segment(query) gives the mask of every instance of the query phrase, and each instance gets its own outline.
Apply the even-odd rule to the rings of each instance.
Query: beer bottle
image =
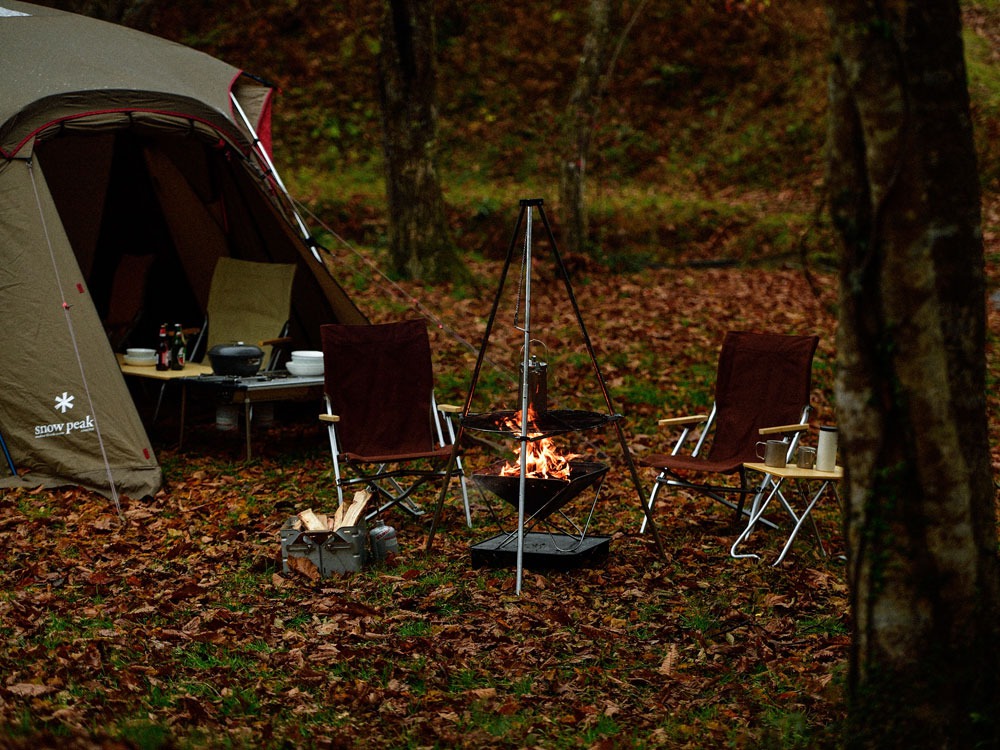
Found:
[[[160,326],[156,362],[156,369],[162,371],[170,370],[171,358],[170,346],[167,335],[167,326],[164,324]]]
[[[171,369],[180,370],[184,368],[186,360],[186,343],[181,324],[177,323],[174,327],[174,331],[171,352]]]

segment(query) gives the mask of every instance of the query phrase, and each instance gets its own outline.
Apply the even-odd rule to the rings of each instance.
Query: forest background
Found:
[[[177,452],[169,419],[155,435],[169,485],[156,499],[127,503],[124,528],[103,499],[75,491],[10,494],[0,504],[0,531],[7,542],[0,582],[0,626],[11,647],[3,658],[0,736],[13,747],[279,747],[298,746],[813,747],[836,744],[849,631],[838,509],[830,502],[816,512],[829,558],[804,534],[783,567],[727,558],[732,536],[728,514],[686,497],[656,514],[668,552],[660,559],[648,537],[637,537],[638,501],[611,444],[591,444],[614,466],[594,523],[613,537],[610,561],[599,569],[529,576],[522,596],[514,597],[511,571],[469,569],[467,545],[485,534],[485,523],[466,531],[454,506],[430,556],[419,555],[427,524],[397,519],[405,560],[397,567],[318,582],[283,574],[275,566],[278,527],[291,512],[331,502],[329,463],[319,430],[296,415],[271,432],[252,465],[242,465],[237,444],[204,430]],[[609,77],[589,166],[590,244],[567,261],[613,397],[626,416],[630,447],[638,456],[662,444],[654,419],[709,404],[718,344],[728,328],[749,328],[821,335],[814,373],[815,422],[833,422],[836,245],[822,209],[828,36],[819,2],[726,3],[644,2]],[[433,322],[439,390],[460,403],[521,198],[543,197],[558,240],[559,130],[586,29],[583,3],[439,3],[440,170],[452,229],[474,273],[468,284],[433,286],[393,279],[384,267],[385,205],[374,56],[378,40],[377,3],[206,3],[142,3],[134,25],[206,51],[277,84],[273,148],[278,168],[341,266],[341,281],[373,321],[421,313]],[[968,63],[984,196],[984,232],[991,291],[996,288],[1000,8],[993,1],[964,4]],[[577,404],[599,395],[562,327],[553,336],[554,396]],[[510,390],[512,364],[491,373],[488,393],[501,401]],[[990,384],[995,386],[997,313],[990,304]],[[780,539],[764,537],[754,542],[769,561],[780,549]],[[557,299],[561,285],[543,278],[538,293]],[[512,362],[517,346],[508,340],[496,356]],[[995,409],[991,408],[991,445],[998,445]]]

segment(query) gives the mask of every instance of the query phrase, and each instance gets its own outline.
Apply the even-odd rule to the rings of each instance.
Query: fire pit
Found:
[[[586,536],[586,529],[576,528],[577,534],[569,534],[559,531],[525,532],[521,540],[524,565],[535,570],[577,568],[599,563],[606,559],[610,538],[606,536]],[[524,516],[526,525],[543,522],[584,491],[601,482],[608,471],[608,466],[595,462],[575,460],[568,462],[568,478],[526,476],[524,491]],[[509,532],[500,534],[471,546],[473,566],[508,566],[516,561],[517,532]],[[495,495],[514,508],[518,508],[520,503],[520,474],[474,474],[472,479],[479,486]]]
[[[606,556],[610,537],[587,537],[587,533],[607,467],[571,454],[555,455],[555,469],[543,443],[554,436],[594,430],[613,424],[642,511],[647,517],[661,555],[663,550],[620,424],[623,417],[614,410],[563,261],[539,198],[521,200],[519,213],[475,365],[456,440],[459,444],[466,430],[501,434],[516,441],[518,458],[499,472],[475,474],[472,481],[480,488],[517,508],[517,529],[471,546],[474,564],[514,563],[517,569],[516,592],[521,592],[523,566],[546,567],[574,567]],[[545,380],[548,365],[532,353],[532,345],[545,343],[532,335],[532,217],[536,212],[540,216],[556,266],[580,333],[580,342],[585,348],[608,413],[549,408],[549,392]],[[485,358],[522,226],[524,231],[518,286],[514,301],[512,330],[522,333],[518,410],[470,413]],[[564,506],[588,488],[596,488],[588,517],[579,526],[570,520]],[[577,529],[577,535],[564,534],[550,517],[554,514]],[[445,496],[442,491],[426,546],[429,551]],[[550,530],[544,533],[528,532],[528,526],[538,524]]]
[[[526,517],[532,519],[541,519],[560,509],[567,503],[602,479],[609,469],[601,463],[582,461],[569,461],[570,472],[568,478],[535,477],[529,476],[525,478],[524,508]],[[514,508],[518,508],[520,500],[520,476],[516,474],[509,475],[491,474],[475,474],[472,478],[475,483],[503,500]]]

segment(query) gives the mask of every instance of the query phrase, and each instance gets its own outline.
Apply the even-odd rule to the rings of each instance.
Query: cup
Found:
[[[781,440],[769,440],[756,443],[756,454],[767,466],[775,468],[784,468],[786,465],[786,456],[787,444]],[[762,455],[761,446],[764,446]]]
[[[796,466],[801,469],[813,469],[816,464],[816,458],[817,452],[816,448],[804,446],[798,448],[797,461]]]
[[[836,467],[838,434],[836,427],[830,426],[820,426],[816,457],[816,471],[833,472]]]

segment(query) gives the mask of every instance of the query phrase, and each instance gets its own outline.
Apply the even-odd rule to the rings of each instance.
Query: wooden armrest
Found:
[[[802,432],[809,429],[809,424],[790,424],[788,425],[784,425],[760,428],[759,430],[759,434],[764,435],[791,432]]]
[[[462,407],[456,405],[446,404],[438,404],[437,409],[443,413],[452,414],[456,414],[461,413]]]
[[[279,337],[281,338],[276,338],[259,341],[258,344],[260,346],[274,346],[285,345],[291,343],[292,341],[291,337]]]
[[[678,417],[666,418],[658,420],[658,426],[664,426],[692,424],[701,422],[705,422],[709,419],[707,415],[690,415]]]
[[[339,415],[321,413],[319,416],[320,421],[327,422],[335,423],[340,421]]]

